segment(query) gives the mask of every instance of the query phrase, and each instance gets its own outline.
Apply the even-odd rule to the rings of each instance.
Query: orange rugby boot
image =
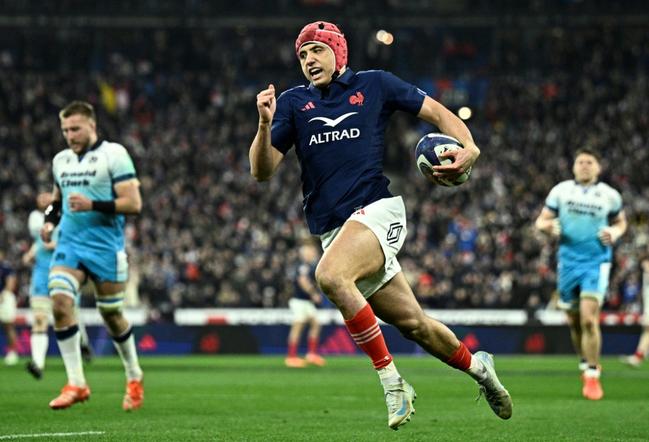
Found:
[[[290,368],[302,368],[306,367],[307,364],[305,360],[301,358],[297,357],[286,357],[285,360],[285,365]]]
[[[315,353],[307,353],[306,356],[306,361],[307,363],[321,367],[326,365],[326,361],[319,355]]]
[[[583,396],[587,399],[592,400],[601,400],[604,394],[598,377],[583,376],[584,383],[582,391]]]
[[[144,395],[143,380],[133,380],[128,382],[126,388],[126,392],[123,400],[122,407],[125,411],[131,411],[140,408],[144,399]]]
[[[56,410],[59,409],[65,409],[70,407],[76,403],[83,402],[89,399],[91,391],[88,386],[80,387],[67,384],[61,391],[61,394],[49,403],[49,407]]]

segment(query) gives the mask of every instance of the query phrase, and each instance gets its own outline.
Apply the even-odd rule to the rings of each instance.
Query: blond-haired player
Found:
[[[68,380],[60,395],[52,400],[49,405],[53,409],[67,408],[90,397],[90,391],[84,373],[80,348],[80,333],[75,312],[75,305],[82,284],[89,278],[96,284],[96,304],[124,366],[127,382],[122,404],[123,409],[129,411],[141,407],[144,398],[143,378],[131,325],[122,312],[128,268],[124,239],[125,214],[139,214],[142,206],[139,184],[131,157],[122,145],[98,138],[94,109],[88,102],[74,101],[61,110],[59,116],[62,133],[68,146],[53,158],[53,174],[55,182],[52,203],[45,212],[45,222],[41,231],[43,242],[49,242],[54,229],[58,224],[60,231],[50,268],[48,286],[53,305],[54,324],[57,341],[64,363]]]

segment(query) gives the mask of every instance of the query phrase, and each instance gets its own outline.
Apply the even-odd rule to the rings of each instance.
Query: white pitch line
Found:
[[[81,436],[90,435],[101,435],[106,433],[103,431],[87,431],[85,432],[79,432],[57,433],[46,433],[26,434],[0,435],[0,440],[6,440],[28,438],[55,437]]]

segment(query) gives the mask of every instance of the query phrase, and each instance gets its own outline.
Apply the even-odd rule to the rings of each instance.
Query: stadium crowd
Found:
[[[63,146],[57,111],[72,99],[86,99],[96,106],[100,131],[107,139],[123,143],[136,161],[145,206],[140,217],[128,219],[128,231],[131,272],[138,280],[140,301],[150,309],[152,320],[167,317],[177,307],[284,307],[290,295],[299,239],[308,234],[302,215],[299,169],[293,152],[270,183],[256,183],[249,174],[248,146],[258,124],[254,98],[258,90],[272,82],[279,91],[303,82],[292,46],[297,29],[232,26],[213,29],[19,29],[0,38],[0,244],[19,271],[24,306],[29,274],[19,260],[30,244],[26,218],[35,205],[35,194],[51,187],[51,159]],[[603,178],[622,193],[630,225],[616,251],[608,308],[632,309],[637,305],[638,261],[649,248],[649,176],[646,165],[649,160],[649,27],[543,27],[532,29],[438,28],[406,27],[392,30],[396,40],[390,47],[343,27],[350,41],[351,69],[387,69],[418,85],[451,108],[470,105],[475,115],[468,123],[482,152],[469,183],[450,189],[432,186],[419,175],[414,165],[414,145],[424,133],[436,130],[402,114],[389,127],[385,167],[395,192],[404,196],[409,217],[409,235],[399,260],[423,305],[432,308],[541,308],[550,303],[555,284],[554,247],[534,232],[533,223],[551,186],[571,177],[572,153],[585,144],[603,152],[606,167]]]

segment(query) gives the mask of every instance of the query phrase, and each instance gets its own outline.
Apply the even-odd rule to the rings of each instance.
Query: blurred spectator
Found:
[[[298,239],[306,235],[300,194],[281,190],[298,188],[298,168],[282,167],[273,182],[258,184],[248,175],[248,142],[258,123],[249,117],[257,90],[272,81],[281,90],[301,82],[291,46],[298,28],[280,28],[269,34],[262,26],[222,26],[214,28],[109,29],[89,28],[18,28],[0,38],[0,245],[15,265],[28,245],[27,218],[34,195],[51,183],[51,158],[64,146],[56,112],[71,99],[86,99],[97,107],[103,136],[126,144],[137,165],[145,204],[142,216],[129,220],[131,255],[136,259],[140,301],[151,311],[151,320],[166,320],[179,307],[285,307],[292,288],[285,270],[296,264]],[[622,192],[631,226],[617,249],[611,297],[627,308],[634,290],[634,264],[649,244],[649,176],[645,165],[649,159],[649,27],[608,26],[570,28],[544,27],[526,29],[405,27],[391,30],[397,38],[391,47],[355,48],[359,58],[350,65],[375,63],[420,86],[452,108],[466,103],[474,107],[474,117],[468,124],[483,152],[468,183],[453,189],[435,188],[417,174],[413,156],[415,142],[425,133],[437,130],[404,115],[396,116],[387,134],[386,164],[394,192],[403,194],[410,218],[408,242],[399,258],[423,305],[432,308],[539,308],[549,303],[555,280],[553,255],[530,227],[553,183],[570,177],[570,158],[576,146],[589,145],[605,153],[604,178]],[[201,13],[200,8],[219,8],[204,2],[186,2],[191,13]],[[357,36],[351,24],[347,29],[350,42],[366,41],[367,35]],[[27,269],[19,269],[25,296]]]

